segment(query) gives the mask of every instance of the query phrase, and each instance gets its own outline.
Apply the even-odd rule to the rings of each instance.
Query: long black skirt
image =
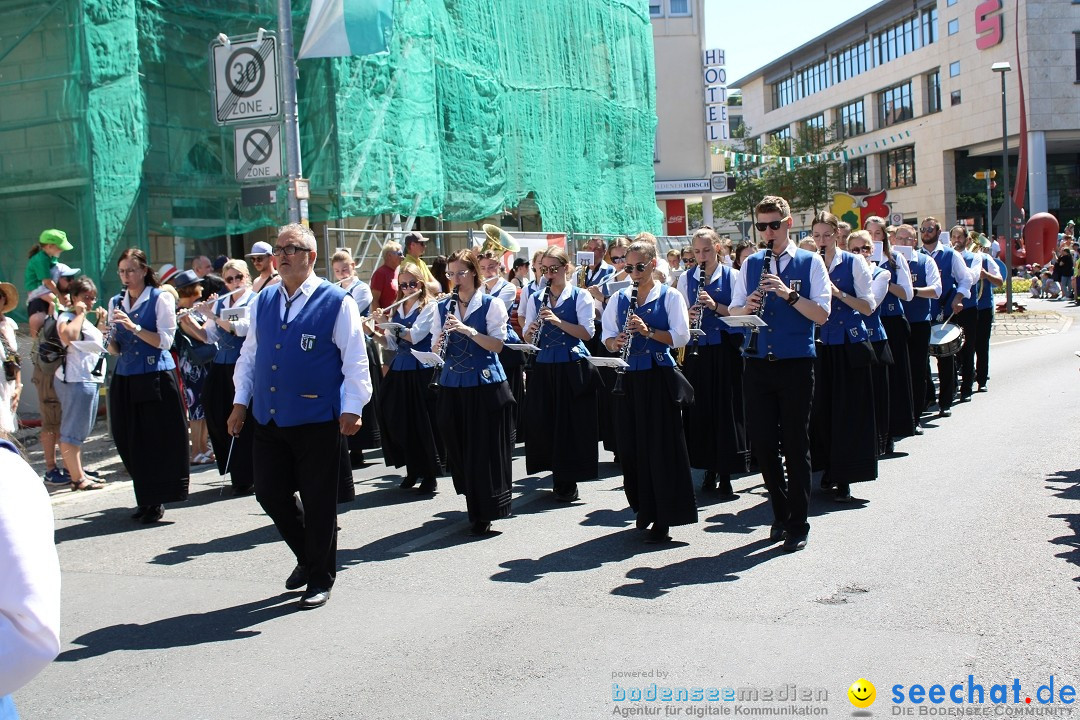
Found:
[[[604,450],[617,454],[617,434],[614,405],[610,391],[614,384],[615,374],[612,368],[598,368],[598,377],[601,387],[596,394],[597,408],[597,415],[599,422],[599,439],[603,444]],[[601,341],[602,331],[597,322],[597,329],[595,335],[585,344],[591,356],[600,357],[612,357],[613,353],[608,350]]]
[[[623,383],[624,395],[613,397],[619,432],[618,450],[624,476],[624,490],[630,507],[636,512],[639,524],[654,522],[665,527],[697,523],[697,510],[691,471],[682,422],[682,407],[693,402],[693,389],[675,368],[655,367],[651,369],[624,373]]]
[[[874,396],[876,436],[876,452],[878,456],[886,454],[888,442],[890,438],[889,431],[890,406],[889,377],[888,369],[894,364],[887,339],[871,342],[875,355],[875,361],[871,368],[871,374]]]
[[[684,359],[683,370],[694,391],[694,403],[683,412],[684,431],[691,467],[713,471],[724,477],[746,470],[745,455],[746,451],[745,424],[742,411],[741,372],[742,360],[732,345],[722,344],[698,346],[696,354],[689,348]]]
[[[507,382],[471,387],[441,387],[437,403],[437,415],[446,447],[447,463],[457,493],[466,496],[469,522],[488,522],[510,515],[512,477],[511,454],[515,402]]]
[[[387,466],[406,467],[407,478],[433,479],[444,473],[442,469],[444,453],[439,427],[436,421],[436,392],[429,388],[434,368],[419,368],[411,370],[390,370],[381,382],[380,425],[384,460]]]
[[[529,372],[529,385],[523,413],[529,420],[530,429],[526,444],[526,470],[531,474],[546,471],[552,471],[554,488],[558,492],[571,492],[576,483],[598,477],[598,432],[595,370],[584,360],[558,363],[537,363]]]
[[[526,387],[524,368],[524,356],[520,351],[509,349],[504,347],[498,356],[507,378],[507,382],[516,404],[513,409],[513,420],[512,443],[523,443],[527,436],[527,419],[523,410]]]
[[[851,343],[843,345],[819,345],[815,365],[815,382],[810,431],[812,464],[814,469],[827,471],[831,482],[841,484],[875,480],[877,475],[876,427],[871,370],[873,350],[868,343]]]
[[[353,458],[353,465],[359,464],[363,450],[376,449],[381,446],[380,428],[377,408],[380,403],[380,394],[381,365],[376,354],[373,340],[367,339],[366,346],[369,372],[372,386],[372,394],[370,400],[364,407],[362,414],[362,426],[356,434],[347,438],[348,449]]]
[[[244,492],[254,487],[253,448],[255,422],[245,422],[240,433],[235,439],[228,433],[227,420],[232,411],[235,392],[233,377],[235,364],[224,364],[212,363],[203,390],[201,402],[205,412],[208,433],[216,458],[219,473],[223,475],[228,471],[233,488],[238,492]]]
[[[114,375],[109,391],[109,404],[114,442],[127,471],[132,478],[137,504],[141,507],[187,500],[189,485],[189,447],[188,426],[183,403],[175,373],[171,370],[130,376]]]
[[[889,398],[889,435],[895,439],[914,436],[914,404],[912,398],[912,382],[908,348],[910,326],[905,316],[886,316],[881,318],[886,331],[888,342],[894,362],[888,368]]]

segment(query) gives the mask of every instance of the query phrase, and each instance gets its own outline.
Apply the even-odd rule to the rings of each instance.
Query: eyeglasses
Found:
[[[650,267],[650,263],[641,262],[634,264],[628,264],[628,270],[632,271],[641,272],[645,272]]]
[[[836,232],[832,232],[828,233],[815,233],[811,236],[816,240],[821,240],[829,238],[832,238],[836,236]]]
[[[539,267],[540,273],[545,275],[550,274],[556,274],[562,270],[566,266],[563,264],[558,264],[556,265],[546,266],[542,265]]]
[[[145,273],[145,268],[132,268],[130,269],[118,268],[118,275],[136,275],[141,273]]]
[[[623,256],[611,256],[611,262],[614,264],[619,264],[627,262],[624,254]]]
[[[447,279],[452,279],[456,278],[460,280],[463,279],[474,272],[470,270],[462,270],[457,272],[445,272]]]
[[[223,278],[225,282],[230,282],[241,281],[244,277],[241,275],[230,275]]]
[[[281,246],[275,246],[272,251],[274,256],[286,255],[291,257],[299,252],[312,252],[304,247],[293,244]]]
[[[854,253],[869,254],[871,253],[871,246],[862,246],[860,247],[850,248],[849,251]]]
[[[399,282],[398,285],[399,288],[413,289],[419,287],[420,283],[417,281],[407,282]]]
[[[938,228],[934,227],[930,226],[932,227],[924,227],[920,228],[922,233],[933,233],[938,232]]]

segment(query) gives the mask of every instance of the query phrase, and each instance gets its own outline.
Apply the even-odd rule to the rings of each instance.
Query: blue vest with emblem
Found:
[[[698,338],[698,344],[703,346],[721,344],[724,335],[733,334],[741,336],[741,332],[730,333],[726,325],[717,314],[705,308],[699,328],[707,334]],[[709,296],[720,305],[729,306],[731,299],[731,283],[732,269],[720,263],[720,273],[715,282],[706,283],[705,289]],[[688,298],[687,302],[690,307],[695,303],[699,291],[698,272],[692,272],[687,275],[686,285]]]
[[[228,331],[219,329],[217,344],[218,350],[213,360],[213,364],[235,364],[239,358],[245,338]],[[220,317],[225,307],[225,302],[229,299],[224,297],[215,302],[214,313]],[[232,307],[236,308],[248,306],[255,295],[248,295],[248,297]]]
[[[169,351],[154,347],[140,339],[135,337],[134,333],[116,325],[114,335],[114,340],[121,351],[115,371],[118,375],[127,376],[152,373],[175,369],[175,363]],[[138,308],[127,315],[145,330],[157,331],[156,307],[161,291],[157,288],[150,288],[149,298]],[[123,294],[116,297],[116,306],[119,307]]]
[[[976,298],[978,290],[978,284],[973,282],[968,298],[963,299],[962,310],[972,309],[977,307],[977,302]],[[975,254],[969,251],[964,251],[960,253],[967,267],[972,268],[978,266],[981,270],[981,259]]]
[[[757,355],[747,356],[762,358],[771,356],[778,359],[811,358],[816,356],[814,341],[815,323],[803,315],[774,293],[767,293],[762,318],[769,326],[760,330]],[[816,254],[798,248],[793,258],[789,259],[779,276],[788,287],[793,287],[792,283],[797,281],[799,293],[809,297],[811,286],[811,270]],[[745,260],[742,270],[745,274],[747,297],[757,290],[764,261],[764,251],[758,251]]]
[[[654,367],[675,367],[675,362],[669,346],[656,340],[634,333],[631,337],[630,353],[627,361],[629,365],[628,371],[648,370]],[[656,300],[638,306],[635,312],[650,329],[666,331],[670,329],[670,321],[666,313],[665,298],[670,289],[667,285],[660,285],[660,293]],[[618,294],[617,316],[619,329],[625,326],[632,289],[626,289]]]
[[[538,337],[534,339],[534,344],[542,349],[536,356],[536,363],[558,363],[576,361],[589,355],[583,341],[546,322],[541,329]],[[560,320],[573,324],[578,324],[577,309],[578,298],[584,290],[571,286],[568,298],[552,311]],[[537,317],[540,311],[538,294],[530,298]]]
[[[902,316],[906,313],[899,297],[886,290],[885,298],[880,302],[878,307],[881,317],[897,317]],[[891,258],[891,262],[887,262],[881,267],[890,272],[891,276],[890,283],[899,283],[898,263],[906,262],[902,256],[893,251]]]
[[[411,352],[412,348],[418,351],[428,352],[431,348],[432,338],[430,333],[418,342],[414,344],[402,337],[397,338],[398,350],[391,364],[391,371],[417,370],[423,367]],[[408,328],[413,328],[423,308],[418,304],[407,316],[401,313],[402,307],[395,311],[394,321]]]
[[[980,310],[994,310],[995,305],[994,294],[994,287],[989,280],[980,280],[978,286],[977,308]],[[985,268],[991,263],[996,263],[995,259],[991,256],[985,253],[977,253],[981,263],[980,269]]]
[[[338,420],[340,414],[341,390],[344,380],[340,350],[333,341],[333,331],[346,291],[324,281],[315,288],[300,312],[293,311],[284,322],[280,311],[282,287],[258,295],[256,326],[248,330],[257,332],[258,350],[256,354],[253,379],[253,415],[259,423],[268,424],[272,419],[278,426],[287,427]]]
[[[820,329],[820,337],[824,345],[840,345],[850,342],[860,342],[867,339],[868,332],[861,313],[847,305],[838,298],[831,298],[831,310],[828,320]],[[854,255],[845,251],[838,251],[842,260],[829,273],[832,282],[842,291],[850,295],[855,295],[853,272]]]
[[[443,387],[475,387],[481,385],[496,384],[506,380],[505,372],[496,354],[485,349],[471,339],[459,332],[451,332],[444,355],[445,361],[441,371],[439,382]],[[465,324],[483,334],[487,334],[487,313],[490,302],[502,302],[491,295],[481,295],[479,307],[464,320]],[[445,322],[449,298],[439,301],[440,329]]]
[[[929,298],[920,297],[916,295],[909,301],[901,301],[908,321],[912,323],[929,322],[931,318],[931,302]],[[932,261],[928,254],[920,250],[914,253],[909,265],[912,277],[913,288],[927,287],[927,263]]]
[[[940,298],[931,300],[930,314],[932,318],[937,318],[944,306],[951,313],[951,305],[958,283],[952,272],[953,264],[953,255],[955,251],[951,248],[939,248],[932,257],[939,268],[942,286]]]
[[[867,328],[869,338],[873,343],[887,339],[887,335],[884,327],[881,321],[881,312],[884,304],[879,303],[872,314],[866,318],[864,322]],[[889,271],[879,266],[872,267],[872,280],[876,279],[882,274]],[[895,297],[890,294],[889,297]]]

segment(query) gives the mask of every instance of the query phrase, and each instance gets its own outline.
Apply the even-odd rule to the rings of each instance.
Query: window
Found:
[[[826,134],[824,113],[804,120],[801,128],[803,137],[812,147],[819,148],[825,144],[826,140]]]
[[[817,63],[805,67],[773,84],[773,105],[774,109],[790,104],[825,89],[831,85],[828,60],[823,60]]]
[[[947,6],[950,7],[956,4],[957,0],[947,0]]]
[[[1074,37],[1076,61],[1076,82],[1080,84],[1080,32],[1074,32]]]
[[[679,16],[687,16],[691,15],[690,0],[669,0],[668,11],[669,9],[668,15],[672,17]]]
[[[914,146],[908,146],[903,148],[889,150],[882,155],[882,176],[890,189],[911,186],[916,184]]]
[[[957,77],[960,73],[960,62],[956,61],[951,63],[949,67],[949,77]]]
[[[768,134],[768,141],[771,142],[779,140],[780,141],[785,152],[791,152],[791,134],[790,127],[784,127]]]
[[[867,157],[861,157],[850,160],[842,165],[841,187],[849,192],[852,188],[864,189],[868,188]]]
[[[870,40],[863,41],[850,46],[834,54],[831,59],[832,83],[839,83],[869,70],[873,66]]]
[[[838,112],[839,124],[839,133],[842,138],[850,138],[866,132],[864,113],[864,104],[863,100],[859,100],[839,108]]]
[[[649,12],[651,17],[663,17],[663,11],[662,4],[663,0],[649,0]]]
[[[938,70],[927,74],[927,113],[934,113],[942,110],[941,101],[940,74]]]
[[[961,104],[961,90],[956,90],[952,92],[950,97],[951,99],[951,106],[956,106]]]
[[[896,86],[878,93],[879,127],[885,127],[913,118],[911,95],[911,82]]]
[[[935,5],[878,33],[873,36],[873,54],[876,64],[880,65],[903,56],[937,41],[937,10]]]
[[[949,36],[956,35],[959,31],[959,19],[953,19],[948,21],[947,30]]]

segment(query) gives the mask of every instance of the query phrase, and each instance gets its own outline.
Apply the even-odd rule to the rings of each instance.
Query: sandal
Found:
[[[77,481],[73,480],[70,483],[72,491],[81,491],[102,489],[106,486],[102,483],[93,481],[84,476]]]

